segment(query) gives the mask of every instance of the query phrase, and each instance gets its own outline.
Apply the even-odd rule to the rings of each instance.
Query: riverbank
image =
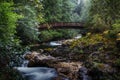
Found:
[[[117,44],[113,41],[106,38],[104,34],[96,34],[92,35],[90,34],[80,39],[73,40],[69,41],[65,41],[64,44],[60,46],[53,49],[47,48],[43,50],[43,52],[36,55],[33,53],[25,58],[28,59],[30,61],[29,64],[29,66],[43,66],[52,67],[56,69],[58,73],[59,74],[70,79],[71,80],[77,80],[82,78],[82,80],[83,80],[83,76],[81,72],[80,74],[79,71],[81,71],[82,67],[86,67],[87,69],[87,73],[86,71],[85,75],[90,76],[91,76],[92,80],[114,79],[118,80],[119,78],[119,69],[118,71],[119,63],[119,52],[117,48],[115,47],[116,45]],[[113,75],[111,77],[111,74],[115,74]],[[59,79],[57,80],[62,80],[60,79]],[[61,77],[60,75],[59,77]]]
[[[34,51],[30,51],[32,52],[26,54],[24,58],[29,61],[28,65],[28,68],[43,67],[52,68],[56,70],[56,75],[58,75],[51,79],[54,80],[93,80],[106,80],[108,79],[113,80],[111,79],[119,80],[120,71],[119,70],[119,65],[120,67],[119,60],[119,50],[116,46],[116,44],[115,40],[114,40],[107,38],[105,34],[92,34],[88,33],[86,36],[79,39],[73,39],[61,41],[60,40],[58,44],[62,44],[55,47],[50,47],[42,48],[42,49],[37,47],[38,50]],[[52,74],[51,71],[50,74]]]

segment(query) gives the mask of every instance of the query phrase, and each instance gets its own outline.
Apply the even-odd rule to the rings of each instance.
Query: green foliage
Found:
[[[17,23],[16,25],[18,19],[22,17],[21,16],[16,14],[14,11],[13,13],[14,9],[12,6],[15,5],[11,2],[9,2],[1,1],[0,4],[0,67],[1,65],[0,70],[0,80],[14,80],[18,79],[16,80],[22,80],[17,78],[19,77],[11,67],[15,65],[18,65],[20,59],[18,58],[20,58],[19,55],[24,52],[23,51],[21,48],[20,43],[19,45],[20,41],[17,37],[18,36],[15,36],[16,31],[16,27]],[[13,76],[17,75],[16,76],[16,77]]]
[[[21,16],[16,14],[17,13],[13,12],[14,8],[10,6],[14,6],[13,5],[12,1],[11,3],[6,2],[2,2],[1,4],[0,2],[0,33],[1,31],[0,36],[0,52],[1,50],[0,55],[0,61],[8,61],[6,62],[0,62],[0,65],[4,64],[4,66],[10,65],[12,66],[10,62],[11,62],[13,58],[15,58],[16,53],[17,54],[21,54],[22,52],[20,44],[19,46],[20,41],[17,37],[16,35],[15,37],[16,29],[16,25],[17,19],[21,18]],[[13,59],[15,60],[17,59]]]
[[[82,49],[80,51],[81,54],[84,53]]]
[[[48,41],[52,40],[65,39],[71,38],[75,37],[78,33],[80,31],[74,30],[68,30],[70,29],[66,30],[68,29],[64,30],[61,29],[57,30],[49,30],[41,31],[40,37],[40,41]]]
[[[52,1],[48,0],[43,0],[42,2],[44,10],[43,9],[44,17],[46,22],[53,22],[58,21],[59,23],[59,20],[61,17],[59,13],[61,13],[60,5],[59,4],[60,0],[50,0]]]
[[[114,32],[119,33],[120,31],[120,20],[118,20],[114,23],[116,24],[113,24],[113,30]]]
[[[120,67],[120,59],[118,59],[115,61],[115,65],[119,67]]]
[[[15,10],[13,6],[14,5],[10,0],[9,2],[1,1],[0,6],[0,67],[1,65],[0,70],[0,80],[21,80],[23,80],[19,78],[19,79],[18,78],[19,76],[15,73],[17,72],[13,71],[12,67],[15,66],[20,65],[19,63],[20,59],[20,55],[23,53],[24,49],[22,49],[20,45],[20,41],[16,35],[15,36],[16,32],[16,27],[17,23],[16,25],[18,19],[22,17],[21,16],[15,13],[14,10]]]
[[[93,24],[91,29],[92,31],[97,33],[98,32],[102,32],[108,29],[108,27],[105,23],[101,18],[99,14],[97,14],[93,16],[93,21],[92,19],[91,24]]]
[[[43,0],[42,2],[44,10],[43,8],[43,10],[45,21],[49,23],[52,22],[70,22],[72,21],[74,16],[72,16],[73,9],[74,7],[72,6],[74,6],[72,2],[73,1],[67,0]],[[73,30],[51,30],[47,31],[42,31],[40,37],[42,38],[41,41],[45,40],[46,41],[59,39],[64,38],[72,38],[77,32]]]
[[[46,41],[51,40],[53,36],[50,34],[49,35],[49,31],[42,31],[40,35],[41,39],[40,41]]]
[[[26,80],[24,79],[23,78],[21,74],[20,76],[20,73],[16,70],[9,67],[5,67],[4,69],[0,69],[0,80]]]
[[[42,37],[41,40],[42,41],[47,41],[60,39],[63,37],[63,34],[55,30],[49,30],[45,31],[41,31],[41,33],[40,37]]]
[[[18,21],[17,34],[20,38],[21,39],[23,44],[27,44],[34,43],[40,40],[38,38],[39,32],[37,28],[37,26],[38,26],[40,22],[44,22],[42,12],[41,14],[42,7],[41,2],[38,0],[26,0],[22,1],[14,0],[14,3],[15,1],[17,7],[16,9],[17,13],[23,15],[23,18]]]
[[[73,7],[70,9],[72,9],[72,13],[71,18],[72,22],[86,22],[89,18],[89,11],[91,3],[89,2],[92,0],[71,0]],[[80,1],[80,2],[79,3],[79,1]]]
[[[71,22],[72,20],[71,16],[72,14],[73,8],[72,10],[73,7],[72,2],[69,0],[62,0],[61,4],[62,2],[62,8],[61,6],[62,11],[61,16],[62,17],[61,20],[63,22]]]
[[[78,46],[78,47],[82,45],[85,46],[94,45],[99,43],[103,43],[105,47],[109,45],[114,46],[115,42],[113,42],[105,37],[104,38],[103,34],[92,34],[88,33],[85,37],[79,39],[72,42],[70,47],[71,49]]]
[[[93,28],[97,25],[97,27],[101,27],[97,29],[101,29],[102,32],[104,26],[104,29],[108,28],[111,29],[113,24],[115,24],[115,21],[119,19],[120,17],[120,10],[119,12],[120,8],[120,4],[119,6],[120,2],[120,1],[116,0],[112,1],[114,0],[91,0],[91,4],[90,15],[91,19],[90,17],[90,22],[94,23],[93,24]],[[99,22],[101,24],[98,25]]]
[[[14,40],[14,35],[16,32],[16,22],[19,17],[20,19],[20,16],[13,12],[14,8],[10,6],[14,5],[13,4],[13,3],[2,2],[4,3],[0,3],[0,42],[4,42],[5,43],[9,42],[9,40]]]
[[[117,39],[115,38],[117,38],[117,34],[120,33],[120,20],[118,20],[111,26],[113,26],[111,30],[110,30],[108,35],[110,39],[111,38]]]
[[[120,20],[117,20],[115,24],[113,24],[113,28],[114,27],[117,29],[119,29],[120,25]]]
[[[0,55],[0,65],[3,67],[7,67],[20,66],[21,60],[20,62],[21,58],[20,60],[22,53],[23,55],[24,51],[28,50],[26,47],[20,46],[19,42],[17,39],[15,43],[15,41],[11,41],[7,44],[3,43],[4,44],[0,43],[0,52],[1,50]]]
[[[62,34],[62,38],[66,39],[73,38],[76,36],[77,36],[77,35],[79,32],[79,30],[72,29],[68,29],[64,30],[61,29],[57,31]]]
[[[70,22],[71,21],[72,9],[71,10],[72,6],[71,1],[67,0],[43,0],[42,2],[44,10],[43,9],[44,17],[46,22]]]
[[[19,20],[18,24],[19,24],[17,28],[17,35],[21,37],[20,38],[23,42],[24,43],[30,43],[38,40],[38,37],[39,33],[37,28],[38,24],[36,13],[35,14],[34,8],[33,8],[28,5],[27,5],[23,7],[21,11],[23,11],[21,13],[24,17],[24,18]]]
[[[18,50],[19,52],[20,47],[19,42],[20,44],[20,40],[16,38],[18,37],[15,36],[16,30],[16,24],[17,20],[21,17],[18,15],[14,12],[13,13],[14,8],[10,6],[13,6],[13,3],[3,2],[1,3],[0,4],[0,33],[1,31],[0,36],[0,52],[1,50],[0,55],[0,61],[7,61],[5,62],[0,62],[0,65],[4,64],[3,65],[5,66],[10,65],[10,61],[14,58],[13,57]]]

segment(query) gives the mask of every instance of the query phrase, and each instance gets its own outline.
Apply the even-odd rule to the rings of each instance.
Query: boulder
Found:
[[[30,53],[32,54],[27,54],[25,57],[25,59],[29,60],[29,62],[28,66],[31,67],[37,67],[35,66],[39,67],[37,66],[42,67],[51,67],[56,69],[58,73],[59,77],[54,80],[60,80],[62,78],[66,78],[72,80],[77,80],[78,76],[78,72],[81,67],[82,63],[78,61],[76,62],[69,62],[63,59],[56,58],[49,55],[46,55],[35,52]]]

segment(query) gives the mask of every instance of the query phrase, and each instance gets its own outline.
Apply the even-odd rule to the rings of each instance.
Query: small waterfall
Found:
[[[72,21],[77,22],[82,22],[83,20],[83,22],[87,20],[89,17],[89,11],[91,4],[91,0],[77,0],[77,2],[75,6],[74,4],[75,7],[74,12],[72,17]]]
[[[82,34],[78,34],[75,38],[74,36],[75,39],[80,39],[82,36]]]
[[[22,67],[27,67],[27,66],[29,62],[28,60],[24,60],[21,66]]]
[[[54,68],[40,67],[27,67],[27,66],[29,62],[29,61],[24,59],[24,57],[26,54],[30,54],[30,52],[28,52],[24,54],[23,57],[23,62],[21,66],[19,67],[15,67],[15,69],[17,69],[21,74],[25,80],[53,80],[53,78],[57,77],[57,73],[55,69]]]
[[[22,74],[23,78],[25,78],[27,80],[51,80],[56,77],[57,77],[57,73],[55,69],[51,68],[39,67],[34,67],[30,68],[26,67],[19,67],[17,68]]]
[[[52,41],[51,43],[50,41],[50,46],[61,46],[63,44],[61,44],[56,41]]]
[[[79,0],[78,0],[77,4],[79,5],[81,1]]]
[[[31,53],[32,52],[27,52],[21,57],[23,58],[22,62],[21,67],[27,67],[27,66],[29,62],[29,61],[24,58],[26,55]]]

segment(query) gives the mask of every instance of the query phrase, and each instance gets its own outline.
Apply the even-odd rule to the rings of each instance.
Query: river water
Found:
[[[55,79],[58,75],[57,72],[54,68],[40,67],[27,67],[27,66],[29,62],[28,60],[23,59],[23,65],[22,63],[21,67],[15,67],[22,75],[25,80],[54,80],[54,77]],[[83,78],[80,80],[92,80],[90,79],[89,79],[88,75],[85,74],[87,73],[86,70],[88,69],[82,68],[81,68],[79,73],[81,74],[81,78]],[[56,41],[53,41],[48,44],[51,46],[60,46],[63,44],[60,44],[60,43]],[[77,39],[81,38],[81,35],[79,35],[74,38]],[[68,80],[70,79],[64,78],[61,80]],[[27,53],[23,55],[23,57],[27,54],[29,53]]]
[[[57,73],[55,69],[54,68],[40,67],[17,67],[17,68],[21,73],[24,79],[25,78],[27,80],[53,80],[53,78],[57,77]]]
[[[55,79],[58,75],[57,76],[57,72],[54,68],[40,67],[27,67],[28,63],[29,63],[29,61],[24,59],[24,56],[27,54],[29,53],[27,53],[23,55],[23,63],[22,61],[21,67],[15,67],[22,75],[22,77],[26,80],[54,80],[54,77]],[[61,44],[56,41],[52,41],[54,42],[50,42],[49,45],[52,46],[59,46],[63,44]],[[62,79],[65,80],[69,80],[67,79]]]
[[[40,67],[27,67],[27,66],[29,62],[28,60],[23,59],[23,62],[20,67],[15,67],[21,74],[24,79],[27,80],[53,80],[53,78],[57,77],[57,73],[55,69],[54,68]],[[27,53],[23,55],[23,57],[27,54],[29,53]]]

